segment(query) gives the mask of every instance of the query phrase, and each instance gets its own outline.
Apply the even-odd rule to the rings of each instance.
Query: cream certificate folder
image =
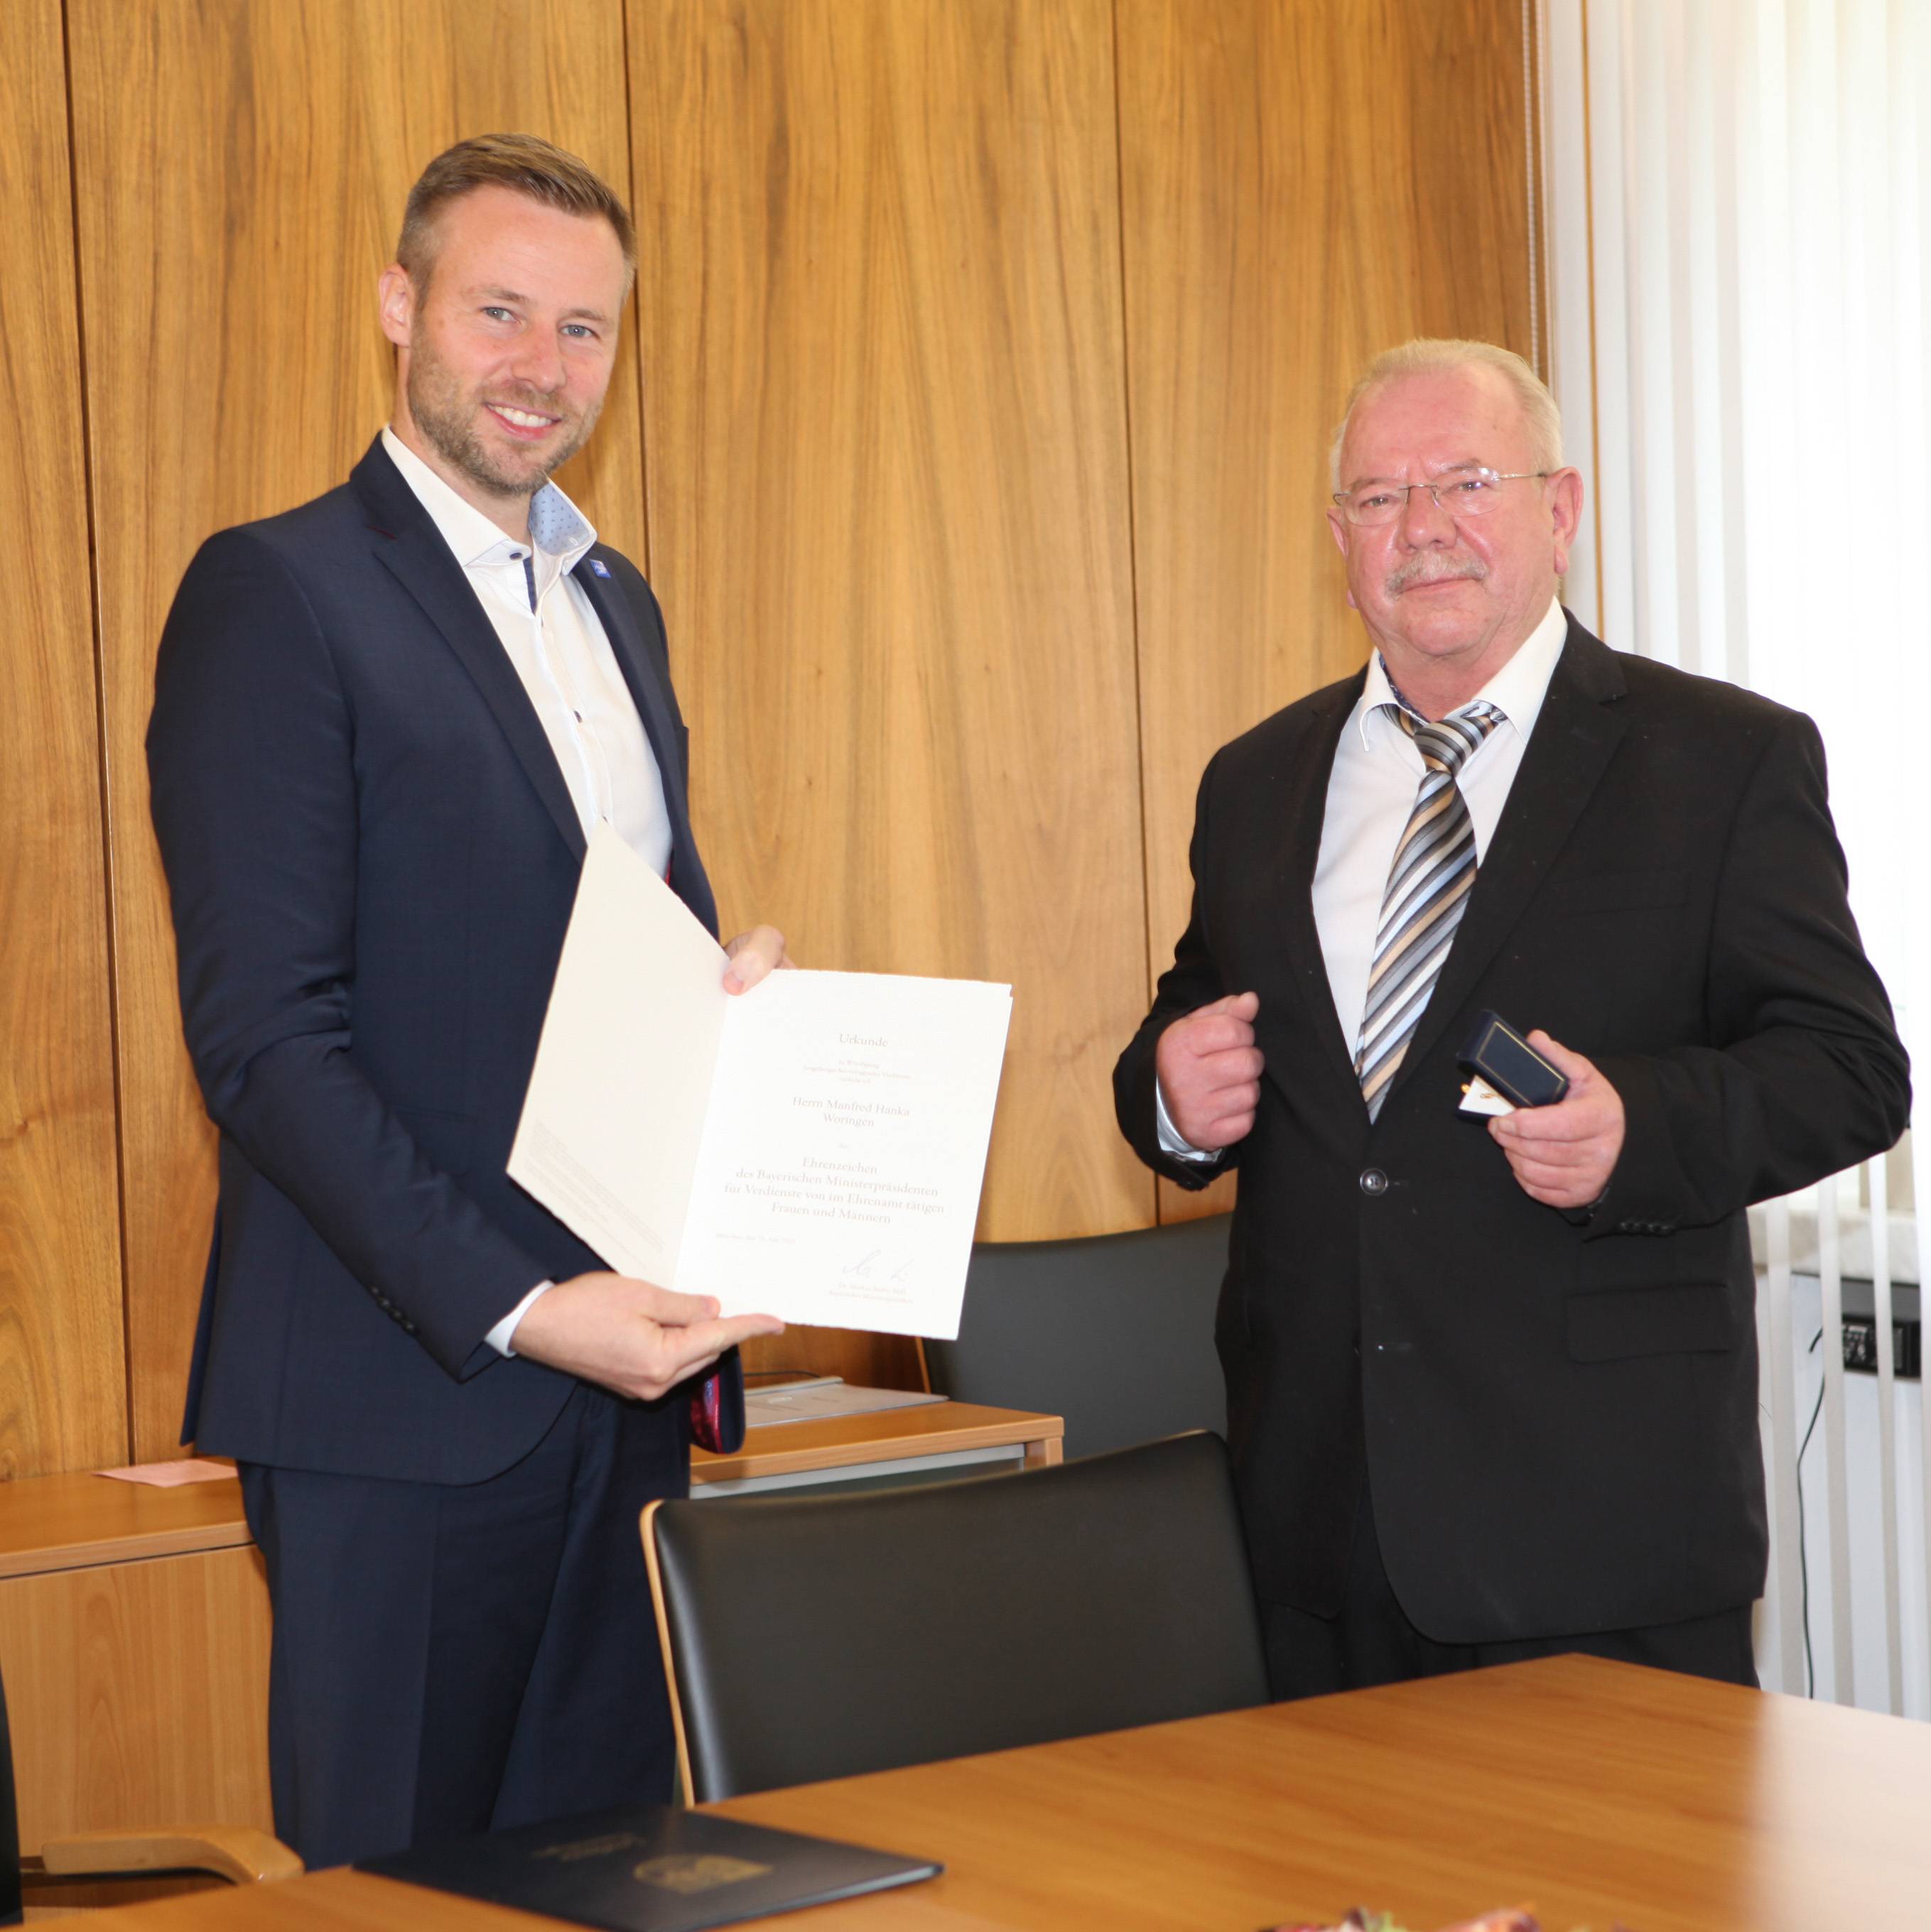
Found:
[[[788,1321],[944,1339],[956,1337],[1011,1009],[1011,987],[985,982],[799,970],[776,974],[743,996],[723,992],[724,952],[666,884],[607,826],[593,831],[507,1172],[620,1272],[687,1292],[716,1296],[725,1313],[768,1312]]]

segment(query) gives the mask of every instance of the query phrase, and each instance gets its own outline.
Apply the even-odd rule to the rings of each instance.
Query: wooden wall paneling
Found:
[[[729,923],[772,920],[807,964],[1011,980],[1014,1018],[980,1225],[986,1239],[1047,1238],[1146,1225],[1152,1187],[1112,1126],[1110,1066],[1143,1005],[1143,934],[1110,8],[1107,0],[632,0],[629,28],[653,562],[694,742],[695,814]]]
[[[621,0],[68,0],[80,245],[103,635],[126,1206],[128,1302],[135,1453],[161,1456],[174,1443],[213,1199],[212,1140],[179,1037],[171,931],[148,817],[143,746],[156,641],[179,578],[198,543],[216,528],[287,508],[340,482],[388,414],[391,354],[376,324],[374,280],[392,250],[407,187],[429,158],[463,135],[516,128],[558,140],[627,189],[629,160]],[[640,421],[634,356],[625,358],[591,449],[561,478],[610,538],[641,558],[644,540]]]
[[[1349,386],[1373,352],[1416,334],[1484,337],[1531,352],[1521,11],[1515,0],[1359,0],[1344,8],[1320,0],[1117,0],[1125,269],[1151,971],[1162,970],[1188,915],[1187,850],[1198,777],[1215,748],[1286,703],[1358,667],[1366,650],[1326,523],[1328,442]],[[1230,1204],[1231,1181],[1192,1196],[1161,1183],[1163,1219],[1216,1211]]]
[[[857,1387],[929,1390],[929,1379],[918,1342],[908,1336],[792,1324],[779,1336],[752,1338],[743,1346],[743,1364],[753,1388],[767,1388],[791,1377],[835,1375]]]
[[[0,10],[0,230],[8,237],[8,269],[0,281],[0,404],[10,430],[0,444],[0,574],[8,586],[11,618],[0,655],[0,709],[6,740],[0,775],[0,1016],[7,1048],[0,1058],[0,1478],[125,1460],[128,1439],[95,645],[87,570],[89,532],[59,0],[20,0]]]
[[[273,1828],[268,1783],[266,1719],[270,1616],[261,1558],[250,1547],[0,1580],[0,1670],[6,1682],[18,1796],[21,1850],[34,1853],[47,1836],[71,1830],[212,1822]]]

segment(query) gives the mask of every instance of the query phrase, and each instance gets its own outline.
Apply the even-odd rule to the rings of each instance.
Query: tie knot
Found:
[[[1482,743],[1502,718],[1502,712],[1485,700],[1476,700],[1436,723],[1419,719],[1400,705],[1392,707],[1401,727],[1415,742],[1427,765],[1457,775],[1469,756]]]

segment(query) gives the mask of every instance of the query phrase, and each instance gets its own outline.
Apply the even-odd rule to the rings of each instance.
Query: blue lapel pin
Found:
[[[593,558],[589,560],[589,566],[593,573],[601,578],[609,579],[611,574],[607,565],[599,559]]]

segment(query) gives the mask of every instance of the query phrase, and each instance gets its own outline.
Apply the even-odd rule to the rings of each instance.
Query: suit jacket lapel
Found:
[[[599,616],[627,684],[653,754],[659,766],[674,824],[680,830],[686,782],[667,693],[652,665],[628,599],[617,593],[613,579],[601,577],[590,566],[601,546],[594,546],[572,572],[575,581],[585,592]]]
[[[1324,1072],[1359,1094],[1353,1068],[1353,1046],[1344,1037],[1337,1013],[1313,908],[1312,886],[1318,861],[1330,775],[1340,739],[1365,679],[1364,672],[1319,695],[1311,704],[1299,742],[1285,750],[1280,788],[1267,813],[1279,856],[1275,866],[1279,890],[1269,897],[1279,917],[1273,944],[1305,1006],[1310,1024],[1321,1046]],[[1287,1078],[1285,1060],[1269,1054],[1268,1066]],[[1259,1030],[1265,1034],[1268,1007],[1263,998]]]
[[[1525,911],[1589,802],[1627,726],[1614,705],[1626,689],[1616,655],[1570,616],[1564,647],[1443,970],[1405,1054],[1389,1102],[1449,1022],[1464,1007],[1489,963]]]
[[[590,566],[602,546],[594,546],[572,572],[575,581],[583,589],[600,620],[629,690],[659,770],[672,835],[671,886],[701,922],[714,932],[716,926],[716,903],[700,862],[688,814],[688,778],[668,691],[644,644],[635,612],[611,578],[601,576]]]
[[[377,556],[412,596],[473,680],[530,783],[574,857],[580,862],[587,849],[582,828],[553,749],[503,645],[463,571],[430,517],[395,469],[378,440],[353,472],[351,480],[368,511]]]

